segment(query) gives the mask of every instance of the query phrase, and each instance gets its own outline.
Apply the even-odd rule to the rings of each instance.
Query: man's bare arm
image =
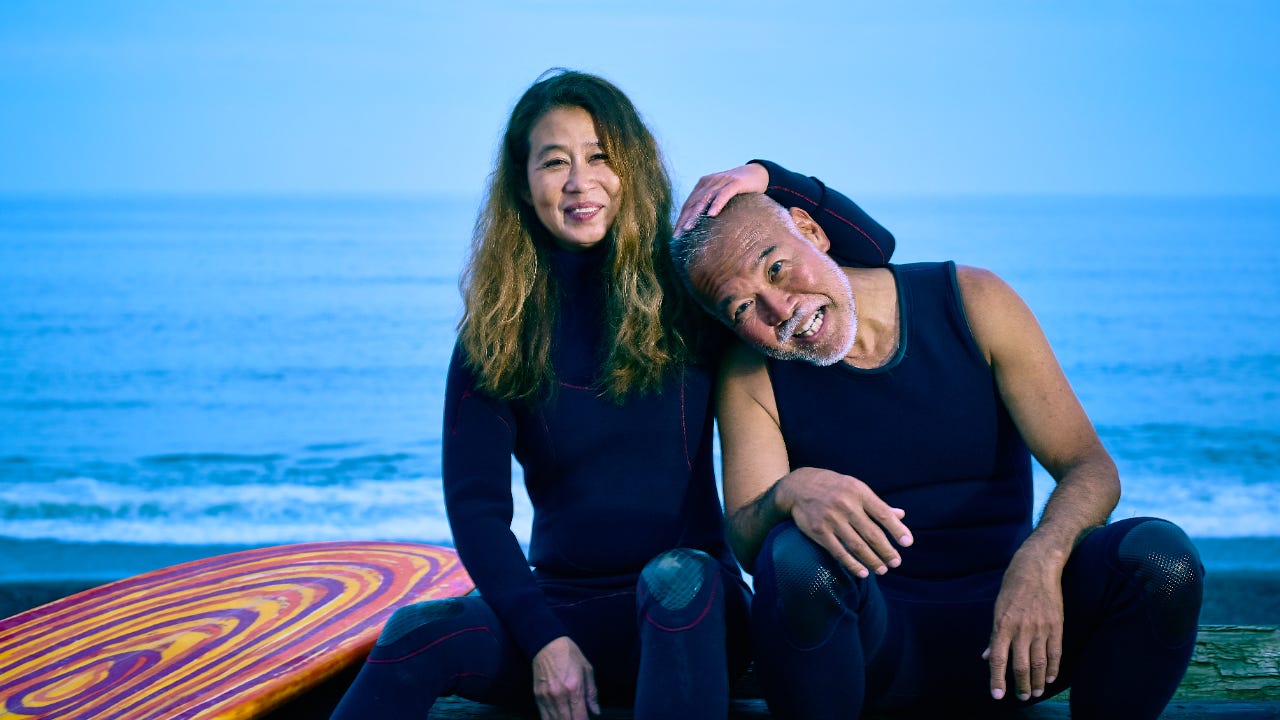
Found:
[[[1004,696],[1006,667],[1013,667],[1017,695],[1023,698],[1042,695],[1045,684],[1056,678],[1061,657],[1062,625],[1061,575],[1067,560],[1077,540],[1091,528],[1104,524],[1119,498],[1119,481],[1116,469],[1068,382],[1032,312],[1009,286],[990,272],[972,268],[958,268],[958,281],[972,332],[991,365],[999,392],[1014,422],[1033,455],[1057,481],[1037,527],[1015,554],[998,597],[988,658],[991,665],[991,690],[998,697]]]

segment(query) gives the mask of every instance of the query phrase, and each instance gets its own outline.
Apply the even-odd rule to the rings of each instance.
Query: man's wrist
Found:
[[[1018,554],[1029,555],[1041,563],[1050,565],[1061,571],[1066,565],[1074,546],[1074,533],[1070,539],[1058,538],[1061,533],[1051,533],[1041,528],[1033,532],[1018,550]]]
[[[788,474],[779,479],[766,493],[764,498],[766,502],[765,509],[770,519],[779,522],[791,518],[791,512],[794,507],[794,498],[789,491]]]

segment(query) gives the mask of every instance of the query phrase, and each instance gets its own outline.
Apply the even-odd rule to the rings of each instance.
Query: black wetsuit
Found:
[[[1029,453],[1002,401],[991,370],[968,328],[952,262],[893,266],[900,305],[900,342],[895,356],[875,370],[770,360],[769,369],[790,466],[825,468],[860,478],[891,506],[905,509],[914,544],[901,550],[902,566],[864,580],[850,575],[790,522],[773,529],[757,558],[753,618],[760,672],[772,710],[784,718],[854,718],[862,707],[884,710],[969,707],[976,715],[1017,705],[1011,678],[1002,704],[990,700],[988,664],[981,657],[991,634],[994,604],[1006,566],[1031,529],[1032,485]],[[1071,684],[1073,717],[1157,717],[1179,682],[1194,644],[1203,570],[1193,547],[1179,528],[1160,519],[1124,519],[1093,532],[1075,549],[1064,573],[1065,633],[1063,669],[1045,697]]]
[[[712,460],[713,373],[697,364],[672,373],[659,392],[633,395],[618,405],[600,395],[598,375],[607,341],[602,313],[607,283],[601,267],[609,252],[603,244],[580,254],[550,249],[559,302],[551,352],[558,385],[549,400],[532,405],[497,400],[479,389],[460,349],[455,349],[447,381],[443,447],[445,499],[455,544],[481,596],[413,605],[396,612],[334,717],[423,717],[437,696],[456,694],[492,703],[521,704],[531,701],[530,659],[552,639],[569,635],[592,664],[603,702],[620,703],[636,696],[636,717],[723,716],[728,700],[726,651],[735,670],[746,666],[748,592],[726,543]],[[770,195],[783,204],[806,208],[828,231],[835,253],[853,264],[882,265],[893,252],[894,238],[846,198],[809,179],[764,162],[770,173]],[[535,515],[527,561],[512,531],[511,456],[520,462]]]

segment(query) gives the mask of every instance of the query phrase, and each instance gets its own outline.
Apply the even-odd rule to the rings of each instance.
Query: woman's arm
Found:
[[[757,159],[749,162],[763,166],[768,172],[767,195],[785,207],[800,207],[808,212],[824,230],[831,242],[830,253],[841,265],[875,267],[886,265],[892,256],[896,245],[893,235],[846,196],[835,190],[827,188],[819,179],[793,172],[773,162]]]
[[[515,441],[515,421],[509,407],[477,389],[473,373],[466,367],[461,347],[455,347],[446,385],[443,437],[443,479],[445,503],[456,549],[481,594],[514,636],[527,657],[532,658],[552,640],[568,633],[550,609],[529,568],[528,561],[511,529],[513,502],[511,490],[511,459]]]
[[[832,243],[829,252],[841,265],[874,267],[888,264],[896,246],[894,236],[846,196],[828,188],[818,179],[792,172],[770,161],[753,160],[744,166],[705,176],[700,179],[684,204],[675,227],[678,233],[691,228],[701,214],[717,215],[734,195],[755,192],[764,193],[784,207],[799,207],[807,211],[821,226]]]

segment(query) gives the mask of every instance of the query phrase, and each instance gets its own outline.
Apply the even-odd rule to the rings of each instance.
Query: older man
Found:
[[[1180,529],[1161,519],[1137,518],[1106,524],[1120,494],[1117,470],[1076,398],[1030,310],[1007,284],[988,271],[941,262],[869,268],[839,267],[827,254],[828,238],[803,210],[786,211],[763,195],[745,195],[673,240],[673,258],[698,302],[748,344],[730,351],[722,369],[719,411],[729,536],[738,557],[754,574],[757,664],[771,709],[785,718],[854,718],[865,707],[881,710],[967,709],[981,713],[1035,702],[1070,686],[1073,717],[1156,718],[1176,689],[1193,649],[1204,575],[1195,549]],[[1054,476],[1057,485],[1033,530],[1030,454]]]

